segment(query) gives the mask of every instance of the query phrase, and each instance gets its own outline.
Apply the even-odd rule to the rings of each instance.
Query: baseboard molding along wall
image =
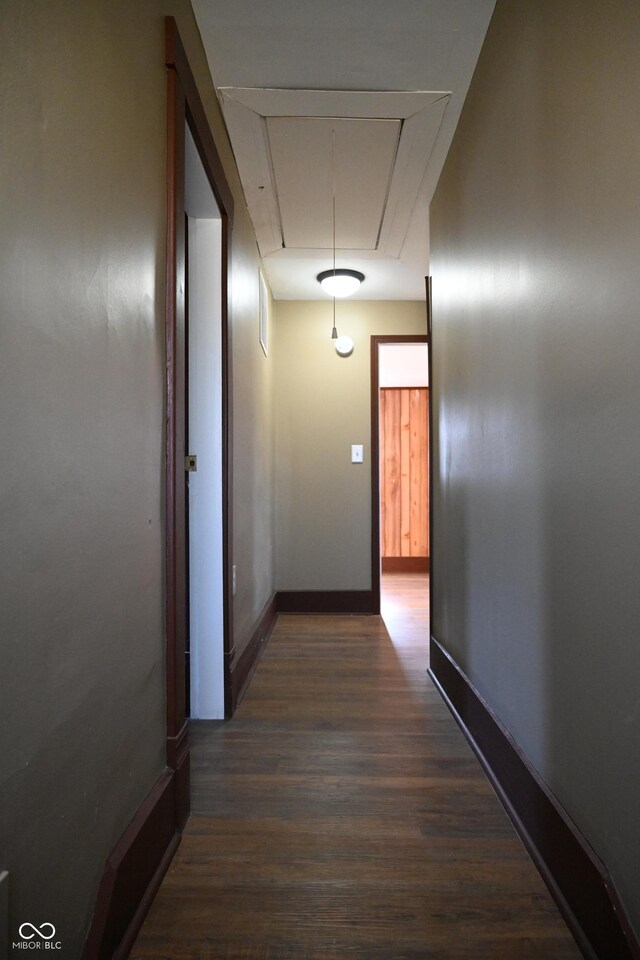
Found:
[[[428,572],[430,567],[430,559],[427,555],[422,557],[381,557],[381,571],[383,574],[388,573],[415,573]]]
[[[235,653],[231,654],[224,668],[229,670],[230,678],[231,702],[229,706],[228,715],[232,716],[245,693],[251,678],[275,625],[277,614],[277,595],[274,593],[264,606],[256,621],[249,638],[240,655],[236,657]]]
[[[277,591],[277,613],[343,614],[370,615],[379,613],[379,609],[375,609],[376,605],[373,590],[355,591],[333,591],[317,590],[315,591]]]
[[[139,808],[107,860],[96,902],[93,919],[83,954],[83,960],[126,960],[162,880],[180,842],[180,835],[176,821],[176,774],[168,769],[159,779]]]
[[[433,636],[430,645],[430,676],[479,759],[516,829],[548,887],[585,957],[589,960],[640,960],[640,947],[607,870],[502,724],[455,661]]]

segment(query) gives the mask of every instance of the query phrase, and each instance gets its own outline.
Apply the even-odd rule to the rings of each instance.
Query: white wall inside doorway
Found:
[[[224,717],[223,644],[224,619],[223,612],[222,444],[222,410],[221,221],[219,211],[188,127],[186,133],[186,158],[185,207],[188,218],[188,415],[189,453],[197,456],[197,472],[189,472],[189,583],[190,639],[190,717],[203,719],[220,719]]]
[[[428,387],[428,345],[424,343],[381,343],[379,347],[379,384],[380,388],[389,387]]]

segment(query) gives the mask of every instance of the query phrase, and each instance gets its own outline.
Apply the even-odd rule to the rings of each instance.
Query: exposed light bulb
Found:
[[[335,347],[338,354],[344,357],[348,356],[353,352],[354,346],[353,340],[347,336],[340,336],[335,342]]]

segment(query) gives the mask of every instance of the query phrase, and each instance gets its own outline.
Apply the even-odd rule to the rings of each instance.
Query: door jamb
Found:
[[[231,332],[228,309],[228,294],[233,214],[233,198],[174,18],[165,19],[168,94],[167,107],[167,239],[166,262],[166,474],[165,532],[166,538],[166,627],[167,765],[176,772],[178,786],[177,815],[179,827],[185,822],[189,807],[189,752],[185,703],[185,628],[187,616],[186,547],[186,516],[184,470],[186,414],[185,389],[185,216],[184,201],[185,157],[184,130],[188,123],[221,214],[222,228],[221,312],[222,316],[222,450],[224,661],[225,711],[230,712],[231,692],[229,665],[232,657],[232,598],[230,581],[232,532],[232,397]]]
[[[379,345],[386,343],[425,343],[430,344],[429,334],[425,335],[414,334],[400,335],[371,335],[371,506],[372,510],[371,523],[371,577],[374,611],[380,613],[381,589],[381,580],[380,573],[381,561],[380,538],[380,473],[379,424]],[[431,485],[431,425],[430,421],[429,440],[429,481]],[[431,536],[431,487],[430,485],[429,496],[429,519]],[[431,387],[430,353],[430,348],[428,352],[429,364],[429,387]],[[431,418],[431,390],[429,396],[429,418]],[[430,540],[430,555],[432,550]]]
[[[433,353],[432,330],[432,276],[428,275],[425,279],[427,333],[428,353],[427,351],[429,392],[428,413],[429,430],[428,443],[429,512],[428,516],[429,528],[429,644],[433,635],[435,599],[434,580],[434,519],[433,498],[435,469],[434,465],[435,439],[434,430]]]

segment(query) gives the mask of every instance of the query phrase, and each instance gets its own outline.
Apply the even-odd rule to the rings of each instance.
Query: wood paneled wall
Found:
[[[380,474],[381,496],[381,557],[429,557],[428,420],[428,388],[416,388],[381,388],[380,393]]]

